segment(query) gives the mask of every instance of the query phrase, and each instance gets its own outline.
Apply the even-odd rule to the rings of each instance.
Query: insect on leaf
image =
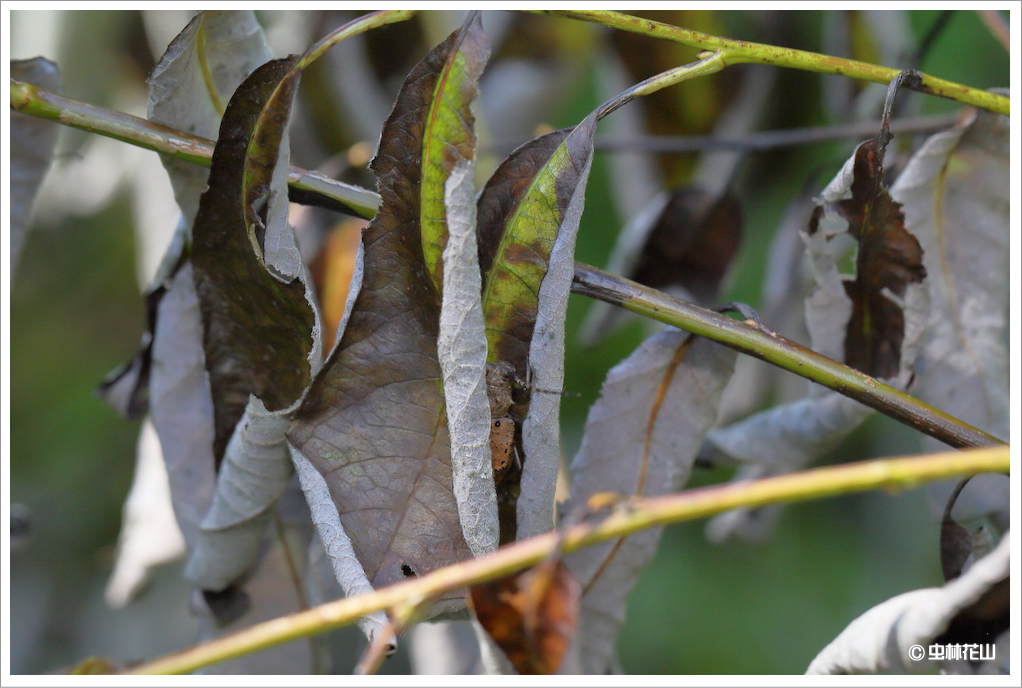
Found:
[[[517,378],[544,392],[530,395],[528,389],[520,390],[509,413],[517,429],[516,445],[522,450],[521,465],[512,466],[498,487],[502,542],[528,537],[553,527],[553,493],[559,461],[559,398],[555,393],[563,387],[563,322],[573,271],[574,244],[584,202],[584,193],[592,158],[596,117],[591,115],[573,129],[560,130],[535,139],[512,153],[497,169],[480,195],[478,213],[480,266],[484,276],[482,301],[490,364],[508,363]]]

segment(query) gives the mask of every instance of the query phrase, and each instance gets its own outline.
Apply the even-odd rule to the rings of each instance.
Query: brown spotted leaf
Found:
[[[422,574],[473,556],[462,530],[452,476],[451,444],[437,344],[440,332],[441,296],[435,285],[438,233],[429,236],[430,255],[424,255],[423,213],[428,209],[431,223],[442,210],[446,181],[436,179],[437,167],[424,165],[424,145],[431,143],[430,164],[447,163],[448,174],[459,158],[453,147],[445,160],[438,141],[427,138],[436,130],[434,99],[444,95],[442,74],[461,59],[454,51],[481,49],[477,43],[464,38],[462,31],[479,31],[478,22],[471,22],[432,50],[409,74],[382,132],[380,148],[371,166],[378,177],[382,206],[363,236],[363,264],[360,290],[355,298],[339,341],[311,387],[287,434],[294,448],[324,476],[342,525],[371,584],[376,588]],[[454,591],[433,608],[434,613],[464,609],[464,592]],[[431,195],[428,207],[424,206],[424,181]]]
[[[271,61],[255,71],[237,90],[225,112],[211,166],[208,189],[201,198],[193,230],[192,260],[196,288],[202,312],[205,359],[213,394],[215,423],[214,453],[218,462],[252,394],[259,398],[270,412],[291,407],[309,384],[311,373],[310,355],[313,349],[315,317],[302,280],[281,275],[293,271],[263,254],[264,246],[270,251],[266,235],[269,211],[279,204],[270,192],[298,74],[290,71],[293,59]],[[270,114],[273,123],[256,130],[268,102],[276,91]],[[284,225],[277,232],[291,231]]]
[[[844,347],[846,363],[867,374],[881,378],[893,377],[899,374],[905,322],[902,306],[889,295],[904,298],[908,284],[921,282],[927,276],[922,260],[923,253],[918,240],[905,229],[905,220],[901,204],[893,200],[882,181],[883,165],[881,139],[870,139],[859,145],[854,156],[850,189],[851,197],[835,201],[830,206],[847,221],[849,234],[858,242],[855,280],[845,281],[845,289],[852,302],[852,315],[847,327]]]
[[[549,560],[531,568],[506,577],[474,586],[470,591],[471,605],[477,619],[496,644],[502,649],[519,674],[555,674],[560,669],[578,626],[581,589],[573,574],[560,560]]]

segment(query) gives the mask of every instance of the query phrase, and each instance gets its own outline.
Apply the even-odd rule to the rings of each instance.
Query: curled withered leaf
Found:
[[[1006,534],[996,549],[980,560],[964,574],[939,588],[926,588],[904,593],[879,604],[856,619],[816,656],[807,669],[807,674],[853,674],[887,672],[906,673],[927,673],[939,668],[947,673],[964,674],[997,671],[1006,664],[1009,621],[1009,538]],[[970,644],[960,656],[950,656],[947,651],[948,645]]]
[[[250,73],[272,57],[261,28],[252,11],[199,11],[172,41],[148,78],[148,120],[212,140],[216,139],[223,112],[232,94]],[[207,185],[209,169],[166,156],[161,157],[182,214],[178,227],[156,275],[145,294],[147,325],[139,352],[130,362],[110,373],[98,390],[101,397],[130,419],[140,418],[149,409],[148,389],[152,358],[151,348],[161,301],[177,271],[185,261],[190,248],[192,227],[198,208],[199,199]],[[161,431],[163,442],[173,441]]]
[[[883,165],[881,140],[869,139],[858,146],[854,155],[850,188],[851,197],[834,201],[829,206],[848,222],[848,232],[858,243],[855,279],[843,282],[852,304],[852,314],[847,326],[844,347],[844,362],[867,374],[881,378],[895,377],[899,372],[905,325],[902,305],[892,297],[903,298],[910,283],[921,283],[926,276],[922,249],[917,238],[905,229],[905,218],[900,204],[892,198],[882,181]],[[811,222],[809,233],[814,234],[818,229],[822,206]]]
[[[302,280],[280,277],[281,269],[269,270],[263,250],[272,196],[271,182],[285,132],[293,93],[297,85],[297,73],[291,71],[293,58],[270,62],[258,69],[238,88],[225,113],[210,170],[209,189],[202,195],[193,230],[192,259],[196,289],[202,310],[205,359],[213,395],[216,430],[213,453],[219,461],[251,394],[259,398],[270,412],[291,406],[306,388],[312,375],[310,357],[314,347],[315,316]],[[273,109],[271,126],[257,127],[264,120],[264,106]]]
[[[503,651],[519,674],[555,674],[560,669],[578,625],[581,588],[571,571],[558,559],[552,559],[512,575],[472,587],[469,597],[476,618],[492,639]]]

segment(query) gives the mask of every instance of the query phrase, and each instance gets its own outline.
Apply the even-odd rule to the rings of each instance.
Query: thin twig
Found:
[[[863,139],[875,134],[877,125],[874,121],[755,132],[741,137],[725,138],[709,135],[687,136],[642,136],[626,138],[597,138],[595,146],[597,150],[612,152],[633,152],[638,150],[659,153],[685,153],[714,150],[762,151],[777,148],[810,145],[844,139]],[[950,128],[955,123],[955,117],[943,114],[891,120],[890,127],[894,134],[922,133],[938,131]],[[492,150],[511,150],[521,143],[499,142],[488,146]]]
[[[577,261],[572,291],[617,305],[650,318],[684,329],[776,365],[841,393],[948,444],[959,448],[996,446],[1004,442],[960,420],[950,416],[892,387],[776,334],[735,320]]]
[[[565,553],[656,526],[708,517],[735,508],[805,500],[879,489],[909,489],[927,481],[988,472],[1007,473],[1010,463],[1010,448],[998,447],[903,458],[894,458],[828,467],[754,481],[718,485],[661,497],[624,500],[604,518],[572,527],[562,538]],[[436,598],[447,592],[502,577],[537,563],[548,555],[562,537],[552,532],[502,547],[492,554],[469,560],[359,596],[333,601],[308,610],[265,622],[133,668],[130,674],[181,674],[335,628],[351,624],[364,615],[406,604],[411,600]]]

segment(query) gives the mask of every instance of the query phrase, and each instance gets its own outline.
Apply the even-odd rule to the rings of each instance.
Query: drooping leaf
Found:
[[[309,383],[315,344],[315,316],[302,279],[292,279],[293,263],[275,265],[271,234],[267,236],[268,214],[286,191],[271,188],[298,74],[290,71],[294,59],[272,61],[257,70],[237,89],[226,111],[211,166],[208,190],[202,196],[193,231],[192,265],[203,318],[203,343],[213,396],[216,432],[214,454],[219,460],[252,393],[271,411],[286,409],[298,399]],[[275,99],[267,108],[268,118],[262,114],[272,95]],[[277,227],[278,236],[286,236],[286,222],[283,230]]]
[[[590,497],[603,491],[638,496],[660,495],[679,489],[686,482],[703,437],[715,421],[721,394],[730,377],[736,356],[734,351],[670,327],[653,336],[609,372],[597,402],[591,407],[581,447],[571,464],[572,508],[583,508]],[[661,530],[653,527],[622,539],[571,552],[564,559],[583,586],[582,617],[578,639],[583,673],[605,673],[611,665],[618,631],[623,622],[627,597],[643,568],[652,560]]]
[[[471,43],[458,32],[430,52],[410,73],[382,132],[380,148],[371,168],[377,174],[383,205],[363,236],[364,262],[361,286],[339,341],[298,410],[288,434],[291,444],[325,476],[342,525],[371,584],[377,588],[472,556],[463,534],[453,486],[450,441],[437,346],[442,301],[423,253],[422,214],[423,148],[433,101],[445,65],[451,64],[451,51]],[[435,613],[464,609],[463,592],[454,592],[432,608]],[[446,193],[446,179],[439,190]]]
[[[299,487],[293,482],[280,498],[274,510],[273,533],[256,563],[244,577],[244,587],[234,584],[218,595],[203,591],[200,604],[194,595],[190,607],[198,622],[198,641],[203,642],[299,611],[308,606],[309,602],[300,582],[308,577],[308,566],[304,554],[309,551],[313,533],[308,507]],[[205,668],[203,672],[211,675],[264,674],[306,674],[324,671],[322,638],[310,637],[268,648]]]
[[[927,276],[922,260],[922,249],[917,238],[906,230],[901,204],[892,199],[882,180],[883,167],[881,139],[865,140],[855,151],[848,190],[852,197],[836,199],[825,193],[824,198],[833,210],[847,221],[849,234],[858,242],[855,280],[845,280],[844,285],[853,305],[851,318],[847,327],[844,348],[844,362],[864,373],[881,378],[894,377],[900,369],[904,321],[901,305],[889,296],[904,297],[907,285],[920,282]],[[819,216],[815,216],[808,233],[817,232]]]
[[[52,158],[59,128],[56,123],[11,110],[10,116],[10,240],[11,257],[10,270],[14,273],[27,230],[34,201]],[[12,60],[10,64],[10,75],[12,79],[33,84],[48,91],[60,92],[60,80],[57,65],[43,57],[30,60]]]
[[[902,594],[879,604],[856,619],[816,656],[807,669],[807,674],[854,674],[887,672],[910,673],[930,673],[936,668],[952,674],[990,673],[1006,666],[1008,626],[1009,538],[1005,536],[996,549],[978,562],[963,575],[938,588],[926,588]],[[929,653],[932,646],[942,649],[948,644],[980,643],[985,652],[994,643],[994,656],[987,666],[945,657],[935,658]],[[984,620],[972,626],[977,632],[949,636],[950,631],[967,625],[965,618]]]
[[[487,334],[489,363],[509,363],[518,377],[543,393],[518,395],[510,413],[520,434],[521,468],[513,467],[498,488],[502,540],[529,537],[553,527],[553,493],[559,461],[559,398],[554,394],[563,386],[563,321],[573,269],[574,246],[592,155],[596,118],[592,114],[573,129],[553,132],[529,142],[510,155],[495,172],[480,195],[478,210],[480,266],[484,275],[482,302]]]
[[[480,297],[481,279],[477,259],[474,190],[474,165],[457,163],[449,179],[445,203],[449,229],[442,257],[444,268],[438,354],[444,380],[444,389],[452,451],[453,487],[465,540],[476,556],[491,552],[498,546],[500,536],[494,480],[495,462],[492,435],[490,405],[487,399],[486,366],[487,351]]]
[[[207,11],[197,13],[170,44],[149,78],[148,119],[211,140],[216,140],[220,122],[231,96],[246,77],[272,57],[260,26],[251,10]],[[206,168],[164,157],[163,162],[170,176],[177,201],[189,223],[193,220],[198,208],[198,199],[205,187],[209,172]]]
[[[932,306],[913,391],[920,399],[1001,439],[1009,441],[1009,214],[1010,206],[1008,117],[974,111],[966,113],[955,128],[931,136],[909,162],[892,188],[892,195],[903,204],[907,227],[921,242]],[[956,512],[963,522],[990,515],[1001,529],[1007,528],[1009,481],[1005,476],[977,475],[958,501]],[[940,512],[955,484],[951,480],[931,487],[935,514]],[[926,437],[923,446],[935,452],[945,445]]]
[[[556,484],[561,462],[560,431],[560,392],[564,387],[565,328],[568,300],[574,275],[574,257],[576,238],[585,201],[585,190],[593,158],[593,139],[597,121],[592,113],[570,133],[537,177],[539,181],[548,173],[555,175],[554,188],[558,205],[540,206],[543,210],[536,217],[546,216],[547,228],[558,222],[557,236],[550,253],[549,266],[538,295],[538,309],[535,328],[529,350],[529,375],[526,379],[537,391],[529,405],[529,413],[522,425],[522,446],[525,457],[520,485],[521,496],[517,504],[517,539],[523,539],[537,535],[553,528]]]
[[[200,532],[185,570],[185,578],[204,591],[222,591],[242,576],[258,557],[273,515],[273,507],[293,475],[284,434],[290,419],[279,414],[268,413],[259,400],[253,396],[227,447],[217,477],[217,485],[211,505],[202,522]]]
[[[209,139],[216,138],[223,112],[230,97],[245,78],[257,67],[270,59],[271,55],[260,27],[252,11],[207,11],[197,13],[171,43],[148,79],[148,117],[150,121],[179,129]],[[152,340],[160,302],[191,248],[191,233],[200,198],[207,185],[209,169],[164,156],[161,160],[169,176],[182,217],[175,234],[151,285],[144,295],[148,322],[138,354],[128,363],[108,375],[97,391],[101,397],[129,419],[141,418],[147,410]]]
[[[214,429],[212,396],[202,348],[202,322],[190,263],[185,263],[173,277],[165,296],[161,299],[155,325],[152,348],[152,373],[149,392],[153,424],[158,433],[170,483],[175,515],[189,549],[195,547],[200,523],[212,501],[216,479],[213,452]]]
[[[519,674],[556,674],[561,667],[578,625],[581,588],[569,568],[560,560],[549,560],[520,572],[475,586],[469,592],[474,615],[490,636],[507,656]]]

